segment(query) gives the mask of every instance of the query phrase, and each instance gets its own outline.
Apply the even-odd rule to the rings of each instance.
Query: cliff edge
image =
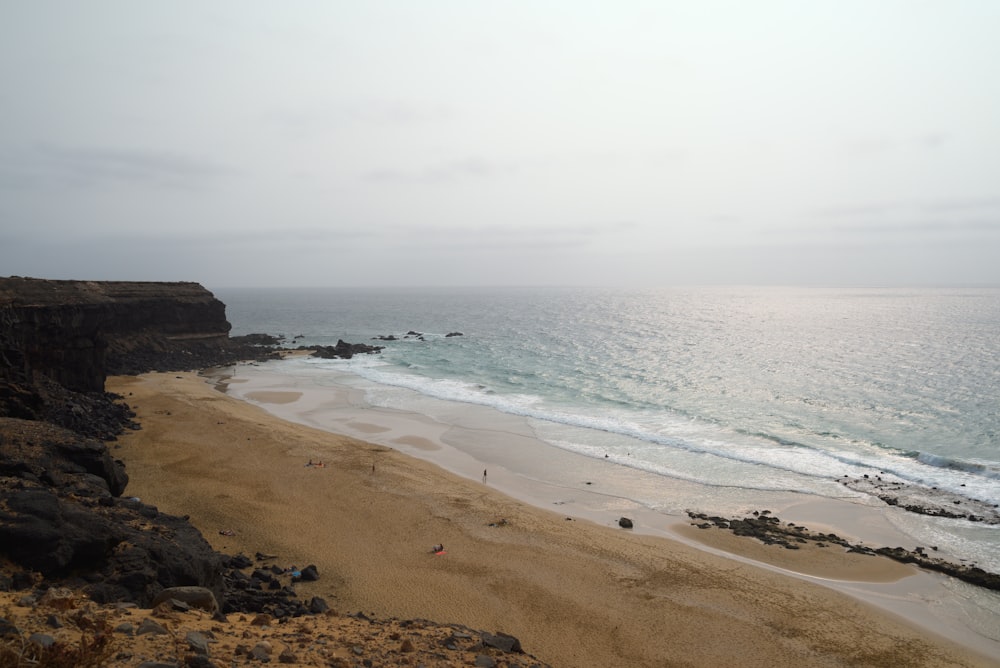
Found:
[[[224,304],[197,283],[162,283],[67,281],[0,277],[0,590],[35,585],[37,577],[84,585],[89,596],[100,601],[127,600],[147,605],[163,588],[190,584],[206,587],[223,600],[222,556],[214,552],[198,532],[184,520],[123,496],[128,480],[123,463],[113,458],[103,441],[112,441],[126,428],[139,428],[123,399],[104,390],[107,375],[201,368],[270,356],[272,351],[230,340]],[[4,564],[13,564],[14,576],[8,579],[2,574]]]
[[[199,353],[221,353],[227,349],[230,326],[225,316],[225,305],[198,283],[67,281],[10,277],[0,279],[0,372],[11,381],[34,383],[40,373],[70,390],[85,392],[103,391],[106,375],[144,371],[170,357],[191,358],[186,368],[198,366]]]
[[[419,620],[378,622],[360,613],[355,617],[338,617],[321,598],[300,601],[291,583],[320,577],[313,565],[293,575],[266,563],[272,556],[223,555],[215,551],[187,518],[170,515],[125,493],[129,475],[102,441],[112,441],[126,428],[140,428],[122,397],[104,391],[106,376],[204,368],[276,356],[268,337],[229,338],[224,304],[197,283],[157,283],[64,281],[0,277],[0,614],[0,665],[223,665],[209,659],[207,634],[215,645],[211,651],[228,665],[258,665],[272,661],[269,640],[249,649],[245,640],[273,627],[275,646],[285,645],[277,659],[284,664],[384,666],[426,662],[500,665],[491,657],[529,659],[516,638]],[[298,624],[294,652],[280,623],[306,614],[314,617],[315,644],[301,638],[306,625]],[[133,613],[123,602],[147,607],[138,629],[127,620],[112,626],[110,619]],[[256,613],[252,622],[239,615],[227,635],[220,622],[233,612]],[[188,628],[202,618],[206,626],[175,636],[168,626]]]

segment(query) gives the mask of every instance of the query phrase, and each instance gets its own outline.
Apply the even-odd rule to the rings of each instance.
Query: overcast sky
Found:
[[[210,288],[239,286],[820,284],[849,285],[1000,284],[1000,2],[993,0],[679,1],[275,1],[187,2],[0,0],[0,274],[56,278],[199,281]]]

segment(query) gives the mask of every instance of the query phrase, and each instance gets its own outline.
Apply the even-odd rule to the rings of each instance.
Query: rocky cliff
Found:
[[[12,277],[0,279],[0,372],[9,380],[32,383],[42,374],[68,389],[84,392],[103,391],[106,373],[123,373],[142,369],[141,358],[156,355],[194,356],[197,350],[217,350],[226,347],[230,326],[225,316],[225,306],[203,287],[195,283],[60,281]]]
[[[13,277],[0,279],[0,588],[33,586],[37,577],[77,583],[95,600],[128,600],[147,605],[162,589],[179,585],[199,585],[222,597],[224,557],[212,551],[205,539],[183,518],[169,516],[134,499],[122,498],[128,479],[123,463],[113,458],[102,441],[112,440],[125,428],[139,428],[123,398],[104,392],[106,375],[190,369],[270,356],[272,351],[230,340],[224,304],[196,283],[157,283],[58,281]],[[6,578],[1,571],[9,564],[21,570]]]
[[[129,480],[121,462],[113,459],[105,445],[45,422],[0,418],[0,560],[7,559],[28,574],[20,577],[24,586],[34,586],[36,577],[70,582],[85,588],[90,597],[101,601],[126,600],[147,606],[163,588],[180,585],[197,585],[209,588],[223,601],[222,555],[215,554],[199,532],[183,518],[167,515],[135,499],[121,498]]]

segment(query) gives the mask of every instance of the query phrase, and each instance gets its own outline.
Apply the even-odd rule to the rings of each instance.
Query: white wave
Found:
[[[1000,480],[1000,469],[995,464],[984,462],[971,461],[935,455],[921,452],[916,459],[926,465],[950,470],[961,471],[996,480]]]
[[[654,417],[605,414],[588,414],[554,407],[541,396],[529,394],[501,394],[482,384],[453,379],[438,379],[398,372],[393,364],[369,355],[361,360],[337,361],[336,365],[377,384],[411,390],[423,396],[445,401],[485,406],[502,412],[572,428],[613,434],[668,450],[677,450],[719,458],[749,466],[765,467],[774,473],[781,472],[824,480],[876,471],[883,475],[897,477],[900,481],[937,487],[987,502],[997,502],[1000,491],[992,482],[999,478],[993,474],[979,480],[971,476],[977,472],[975,465],[961,467],[946,464],[946,459],[929,455],[916,459],[877,449],[838,449],[832,446],[825,449],[802,444],[728,431],[723,428],[664,413]],[[655,458],[646,461],[630,460],[628,464],[656,473],[706,482],[708,477],[697,472],[661,471]],[[591,456],[604,457],[583,443],[572,445],[574,439],[563,439],[557,446]],[[770,488],[767,475],[753,476],[764,489]],[[383,396],[374,401],[386,406],[399,399]]]

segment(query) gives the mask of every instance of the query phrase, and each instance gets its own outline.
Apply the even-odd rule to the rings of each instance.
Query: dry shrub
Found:
[[[30,642],[22,635],[7,636],[0,641],[0,668],[100,668],[109,662],[115,649],[111,631],[104,622],[93,629],[82,632],[78,644],[56,642],[48,647],[42,647]]]

